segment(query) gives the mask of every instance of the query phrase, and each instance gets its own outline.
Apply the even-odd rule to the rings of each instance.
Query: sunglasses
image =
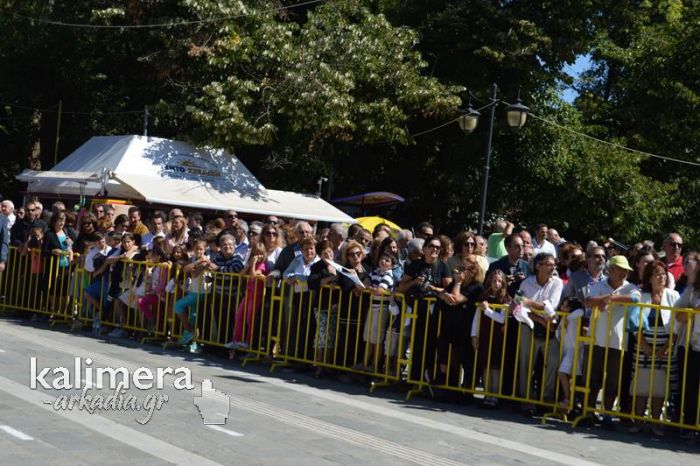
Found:
[[[228,215],[228,218],[231,219],[236,219],[239,217],[236,215]]]
[[[31,209],[27,209],[27,211],[32,212],[36,211],[37,210],[39,209],[33,208],[29,208]]]
[[[474,242],[466,242],[467,247],[468,246],[472,246],[472,247],[476,246],[476,243]]]
[[[679,247],[677,248],[682,248],[683,244],[684,243],[680,243],[672,241],[668,243],[670,247],[674,248]]]
[[[362,255],[362,252],[360,251],[355,251],[351,252],[348,252],[348,256],[354,257],[358,257]]]
[[[428,244],[427,247],[432,249],[439,250],[441,249],[441,245],[432,244]]]
[[[279,235],[276,232],[272,231],[267,231],[263,234],[266,236],[270,236],[274,237]]]

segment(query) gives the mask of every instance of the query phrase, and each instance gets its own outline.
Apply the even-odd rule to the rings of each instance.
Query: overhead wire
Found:
[[[611,147],[648,157],[685,164],[688,165],[700,167],[700,163],[660,155],[627,147],[619,144],[601,139],[576,130],[570,128],[553,121],[540,117],[533,113],[529,113],[528,115],[535,119],[558,128],[566,131]]]
[[[648,157],[694,166],[700,167],[700,163],[660,155],[627,147],[622,145],[601,139],[573,129],[558,123],[539,116],[529,111],[528,115],[535,119],[569,132],[611,147]],[[437,126],[415,134],[411,134],[413,138],[420,136],[436,131],[459,120],[460,116],[455,118]],[[480,111],[489,106],[487,105],[476,110]],[[503,103],[510,105],[508,102],[503,101]]]
[[[433,132],[444,127],[449,125],[459,120],[462,115],[461,115],[451,120],[437,126],[415,134],[410,134],[411,137],[416,137]],[[479,112],[489,107],[490,103],[476,109],[475,111]]]

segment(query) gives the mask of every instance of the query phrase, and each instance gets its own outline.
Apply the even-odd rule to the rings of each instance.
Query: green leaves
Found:
[[[418,117],[436,118],[450,115],[461,101],[453,94],[461,88],[444,86],[438,80],[424,76],[421,71],[426,65],[414,48],[418,38],[412,30],[392,26],[384,16],[373,14],[358,1],[340,1],[327,4],[310,13],[302,25],[281,21],[270,15],[261,14],[243,25],[222,25],[219,33],[230,28],[239,28],[230,40],[221,35],[210,53],[205,74],[225,78],[204,86],[204,94],[188,105],[188,111],[197,123],[212,131],[218,140],[235,146],[241,144],[272,144],[278,127],[285,126],[292,136],[306,141],[307,149],[312,151],[324,141],[360,144],[384,143],[405,145],[412,142],[407,129],[408,120]]]

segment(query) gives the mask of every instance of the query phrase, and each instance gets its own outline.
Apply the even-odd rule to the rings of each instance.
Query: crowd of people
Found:
[[[535,409],[526,400],[560,400],[561,409],[567,411],[576,405],[570,384],[586,372],[584,356],[591,352],[589,403],[595,404],[599,390],[603,390],[602,408],[610,412],[617,401],[619,411],[669,420],[698,426],[700,361],[700,280],[696,280],[698,253],[684,250],[680,234],[668,233],[658,251],[649,240],[627,246],[611,239],[581,244],[561,238],[556,230],[540,223],[531,231],[498,219],[487,239],[466,229],[451,237],[439,234],[428,221],[398,232],[381,223],[370,231],[357,224],[331,224],[326,228],[271,216],[248,222],[229,208],[223,216],[207,217],[198,212],[154,210],[145,216],[140,208],[131,206],[125,214],[116,215],[114,206],[95,202],[90,211],[73,212],[58,200],[46,211],[37,199],[16,210],[10,201],[3,202],[0,231],[10,231],[8,241],[20,253],[38,259],[31,272],[41,274],[41,258],[54,260],[52,268],[66,275],[78,268],[88,273],[82,284],[66,278],[72,288],[83,287],[85,303],[96,310],[93,327],[100,331],[100,313],[110,307],[116,317],[109,335],[118,339],[129,335],[122,325],[127,307],[139,310],[150,323],[167,293],[172,294],[173,309],[184,330],[177,343],[188,346],[197,336],[197,307],[206,300],[215,308],[232,307],[233,327],[219,335],[230,349],[247,350],[254,344],[254,327],[263,305],[264,289],[284,283],[289,294],[284,306],[280,353],[325,362],[330,349],[347,346],[347,325],[358,330],[360,359],[350,359],[348,350],[334,357],[334,365],[372,372],[397,372],[398,348],[411,349],[409,381],[421,381],[436,387],[473,388],[480,383],[487,393],[483,406],[496,408],[499,394],[519,397],[526,413]],[[126,278],[124,259],[151,263],[139,277]],[[232,273],[250,277],[240,286],[216,276]],[[395,297],[401,295],[416,318],[406,320]],[[50,305],[65,308],[68,285]],[[592,344],[582,347],[577,336],[590,333]],[[176,267],[184,280],[169,279],[169,267]],[[599,420],[605,428],[614,426],[608,413]],[[322,297],[328,287],[338,288],[342,293]],[[638,432],[646,427],[638,420],[629,429]],[[652,433],[663,436],[662,426],[653,424]],[[315,369],[318,377],[327,373],[320,363]],[[311,316],[299,315],[306,308],[314,310]],[[8,261],[5,246],[0,263]],[[695,314],[670,309],[695,309]]]

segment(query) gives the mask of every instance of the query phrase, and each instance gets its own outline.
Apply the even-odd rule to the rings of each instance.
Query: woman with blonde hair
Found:
[[[187,222],[184,216],[180,215],[177,215],[172,218],[170,230],[166,237],[167,252],[171,252],[174,246],[179,245],[186,245],[189,239],[188,236]]]

